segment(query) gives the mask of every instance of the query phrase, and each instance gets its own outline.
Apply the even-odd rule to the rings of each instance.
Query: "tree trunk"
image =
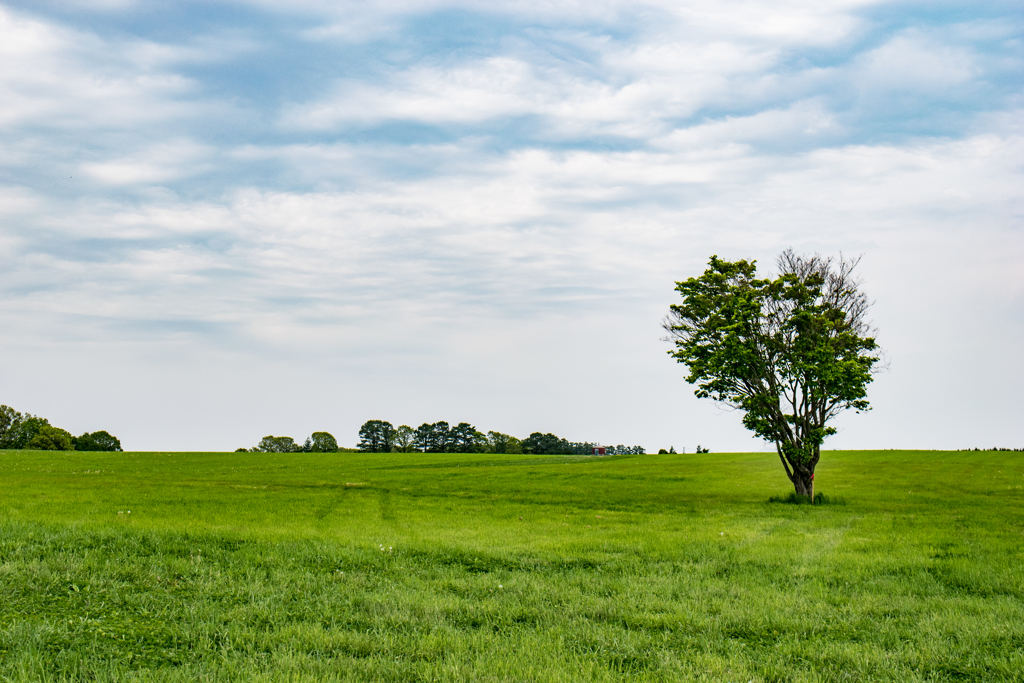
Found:
[[[807,473],[796,471],[792,479],[794,484],[795,490],[797,495],[808,497],[813,499],[813,473]]]

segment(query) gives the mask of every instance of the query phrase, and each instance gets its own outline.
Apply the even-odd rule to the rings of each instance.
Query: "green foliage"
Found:
[[[391,451],[394,443],[395,429],[390,422],[379,420],[369,420],[360,427],[358,449],[361,451],[378,453]]]
[[[487,437],[470,424],[465,422],[459,423],[453,427],[443,420],[432,424],[426,422],[409,434],[408,450],[416,450],[427,453],[470,453],[487,451],[488,443]]]
[[[535,432],[522,441],[522,449],[524,453],[537,455],[542,454],[572,454],[572,448],[567,440],[549,433],[545,434],[543,433]]]
[[[292,437],[268,435],[262,438],[260,442],[253,450],[257,452],[278,453],[286,453],[297,452],[301,450]]]
[[[486,450],[487,440],[486,436],[480,432],[473,426],[465,422],[461,422],[451,429],[450,452],[471,453],[483,452]]]
[[[74,437],[65,430],[51,426],[47,419],[19,412],[5,405],[0,405],[0,449],[61,450],[106,451],[121,451],[121,445],[119,440],[105,431],[86,433],[79,437]]]
[[[495,431],[487,431],[486,440],[485,452],[497,454],[522,454],[522,441],[514,436]]]
[[[46,428],[51,427],[47,419],[39,417],[26,415],[25,419],[21,423],[16,437],[13,442],[15,448],[31,448],[29,444]],[[43,439],[38,443],[49,443],[49,439]],[[69,450],[63,448],[45,449],[48,450]]]
[[[0,583],[0,680],[131,681],[796,681],[1018,681],[1024,666],[1024,547],[1024,462],[1002,453],[831,452],[817,474],[847,504],[812,506],[767,503],[777,488],[777,466],[757,454],[615,457],[355,453],[339,459],[312,454],[59,453],[8,451],[0,454]]]
[[[68,432],[62,429],[56,428],[48,424],[41,424],[23,448],[33,450],[59,450],[63,451],[74,450],[74,437]]]
[[[411,427],[407,425],[401,425],[394,430],[393,450],[397,452],[411,452],[415,450],[415,443],[414,443],[416,431]]]
[[[91,433],[85,433],[73,440],[75,450],[84,451],[97,451],[118,452],[122,451],[120,440],[103,430]]]
[[[333,453],[338,451],[338,443],[334,436],[329,433],[322,431],[318,432],[313,432],[310,438],[306,441],[307,445],[303,450],[307,452],[328,453]]]
[[[28,443],[38,434],[43,427],[49,426],[48,420],[28,414],[23,414],[12,409],[7,406],[0,406],[0,447],[7,449],[21,449],[26,448]]]
[[[22,423],[27,416],[6,405],[0,405],[0,449],[5,449],[20,448],[22,444],[18,444],[21,434],[21,427]]]
[[[676,347],[669,354],[689,368],[687,381],[697,386],[696,396],[715,400],[744,411],[743,424],[760,437],[775,444],[787,474],[801,496],[813,491],[813,475],[824,439],[836,431],[826,423],[845,409],[867,410],[866,388],[877,360],[877,345],[865,317],[869,303],[852,274],[857,262],[798,256],[788,250],[779,257],[780,275],[773,279],[757,278],[755,261],[726,262],[713,255],[703,276],[676,283],[684,303],[672,306],[664,325]]]

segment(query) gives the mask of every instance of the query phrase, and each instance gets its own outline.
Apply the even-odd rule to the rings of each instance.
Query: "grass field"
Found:
[[[791,491],[774,454],[651,455],[601,458],[432,454],[76,453],[0,451],[0,680],[180,681],[211,680],[554,681],[1021,681],[1024,676],[1024,454],[996,452],[832,452],[824,454],[815,479],[834,504],[811,507],[768,502]]]

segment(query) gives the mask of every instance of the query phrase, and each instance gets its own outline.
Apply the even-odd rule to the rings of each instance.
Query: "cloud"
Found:
[[[859,57],[857,61],[857,80],[862,88],[883,96],[893,93],[944,93],[953,87],[962,85],[977,76],[979,71],[972,53],[963,47],[956,47],[930,39],[916,30],[909,30]]]
[[[91,132],[117,130],[194,116],[202,112],[182,99],[193,91],[195,83],[179,74],[154,69],[153,52],[160,49],[139,45],[111,47],[95,37],[19,16],[0,7],[0,32],[6,37],[0,52],[0,125],[38,131],[45,128],[63,130],[81,135]]]
[[[914,148],[854,146],[820,150],[793,157],[710,150],[614,153],[529,151],[441,177],[373,184],[347,192],[272,192],[241,189],[223,202],[149,204],[141,209],[109,202],[88,209],[72,203],[63,218],[51,213],[46,222],[49,236],[28,242],[22,273],[52,267],[66,283],[70,273],[118,288],[128,317],[140,314],[155,290],[168,300],[159,310],[170,311],[177,300],[189,316],[217,321],[245,300],[250,310],[273,310],[275,299],[288,291],[295,302],[280,313],[296,323],[324,308],[358,316],[420,302],[431,316],[457,316],[466,305],[492,316],[517,315],[555,305],[566,310],[628,300],[662,280],[681,261],[696,267],[716,245],[770,256],[783,244],[828,249],[878,247],[902,221],[902,232],[923,229],[953,237],[961,231],[957,217],[987,215],[997,233],[1009,226],[1003,212],[1017,198],[1020,176],[1015,160],[1024,149],[1020,136],[987,136],[954,142],[924,144]],[[125,240],[113,263],[76,265],[79,249],[53,249],[51,245],[100,238]],[[57,290],[51,292],[65,306],[70,292]],[[105,291],[102,304],[108,311],[113,292]],[[83,312],[93,307],[78,301],[73,307]],[[35,205],[23,199],[23,213]]]
[[[207,146],[198,144],[188,140],[179,140],[159,143],[134,150],[131,156],[97,162],[82,164],[81,169],[84,173],[104,183],[114,185],[155,184],[199,173],[212,167],[207,162],[213,150]]]

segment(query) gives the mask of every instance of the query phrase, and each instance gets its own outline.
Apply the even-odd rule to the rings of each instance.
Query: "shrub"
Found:
[[[23,448],[31,450],[74,450],[73,438],[71,434],[64,430],[46,424],[41,426],[35,434],[27,443]]]
[[[115,437],[104,430],[100,430],[92,433],[85,433],[79,437],[73,438],[74,449],[80,451],[93,451],[116,452],[122,451],[121,443],[117,437]]]

